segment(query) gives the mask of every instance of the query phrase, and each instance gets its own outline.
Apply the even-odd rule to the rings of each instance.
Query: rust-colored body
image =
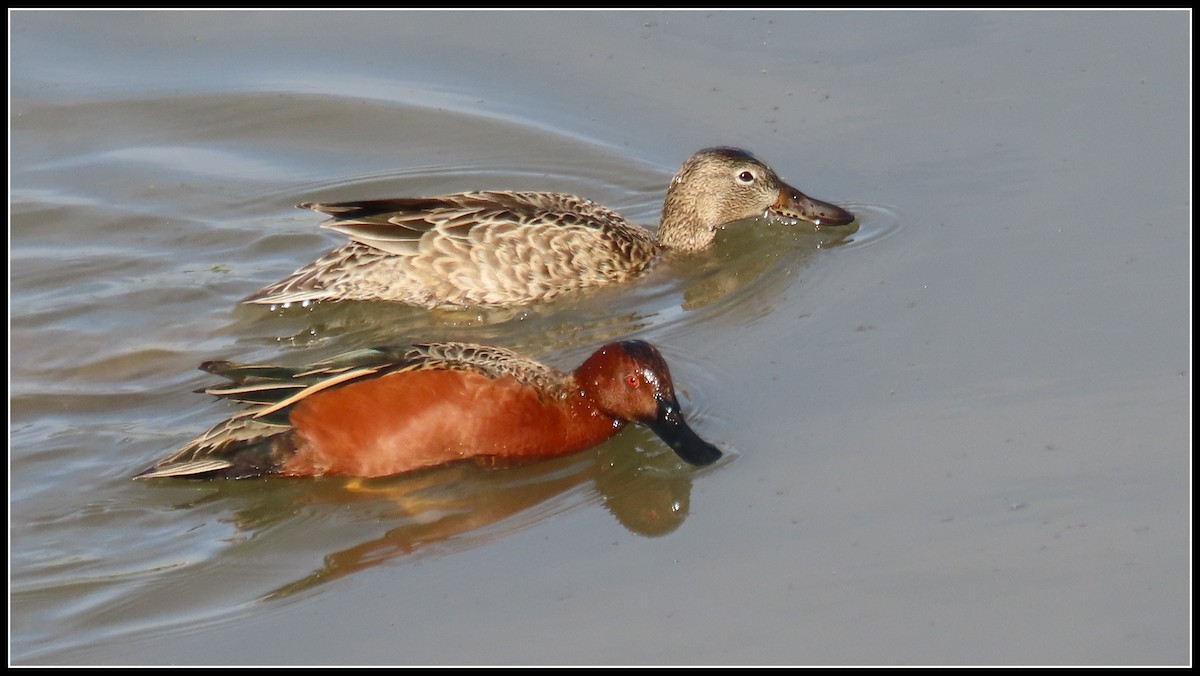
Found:
[[[615,435],[625,423],[598,410],[577,392],[561,397],[548,397],[508,376],[493,379],[476,372],[428,370],[390,374],[350,387],[314,395],[297,405],[291,414],[296,455],[283,464],[282,474],[321,475],[385,476],[468,458],[494,458],[520,462],[577,452],[593,446]],[[380,414],[380,408],[402,412],[396,415]]]
[[[467,459],[490,465],[519,464],[585,450],[614,436],[628,421],[646,424],[688,462],[707,465],[720,457],[720,451],[696,435],[683,419],[665,361],[654,347],[641,341],[627,341],[603,346],[573,372],[563,373],[501,348],[460,343],[428,343],[404,351],[393,349],[367,350],[302,369],[213,362],[203,368],[227,377],[232,383],[207,392],[251,404],[247,410],[213,427],[188,445],[138,475],[143,478],[178,476],[201,478],[269,475],[381,477]]]

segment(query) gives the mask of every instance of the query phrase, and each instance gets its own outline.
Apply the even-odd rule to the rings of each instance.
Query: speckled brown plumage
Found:
[[[386,300],[430,308],[453,306],[503,307],[550,300],[572,291],[629,281],[639,276],[666,251],[696,252],[712,245],[717,229],[728,223],[755,217],[838,225],[853,222],[853,215],[837,206],[812,199],[782,181],[771,168],[739,148],[711,148],[697,152],[686,161],[668,187],[658,231],[653,233],[603,206],[574,195],[548,192],[470,192],[439,196],[338,203],[308,203],[299,205],[333,217],[322,226],[347,234],[351,241],[247,298],[244,302],[275,305],[335,300]]]

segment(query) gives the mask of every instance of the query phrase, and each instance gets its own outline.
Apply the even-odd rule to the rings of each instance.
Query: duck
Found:
[[[838,205],[812,198],[783,181],[772,168],[741,148],[715,147],[700,150],[687,159],[668,185],[658,228],[654,233],[604,206],[572,194],[553,192],[477,191],[436,196],[325,203],[309,202],[297,205],[331,217],[320,225],[348,236],[350,241],[247,297],[241,302],[282,307],[341,300],[392,301],[428,309],[509,308],[540,303],[580,290],[628,282],[642,275],[665,254],[692,254],[711,247],[719,229],[728,224],[757,217],[790,225],[804,220],[820,227],[852,224],[856,216]]]
[[[660,351],[649,342],[634,339],[610,343],[598,348],[573,371],[565,372],[503,347],[466,342],[432,342],[361,349],[304,367],[209,361],[199,367],[228,381],[202,391],[246,405],[243,410],[212,427],[175,452],[138,473],[134,478],[240,479],[269,476],[378,478],[399,475],[458,462],[472,462],[488,468],[510,467],[581,452],[610,439],[631,422],[647,426],[687,464],[707,466],[722,458],[722,451],[699,436],[686,422],[675,392],[669,369]]]

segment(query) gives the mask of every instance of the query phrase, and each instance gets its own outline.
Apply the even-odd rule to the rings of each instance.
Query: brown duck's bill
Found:
[[[690,464],[701,466],[712,464],[722,457],[722,453],[718,448],[699,437],[686,423],[677,402],[660,399],[658,404],[657,417],[644,423],[670,447],[682,459]]]
[[[790,186],[783,184],[780,189],[779,198],[768,210],[774,215],[786,218],[802,219],[818,225],[847,225],[855,220],[854,214],[836,205],[810,197]]]

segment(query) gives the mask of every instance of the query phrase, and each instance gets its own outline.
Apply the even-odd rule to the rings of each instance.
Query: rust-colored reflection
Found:
[[[476,547],[525,529],[562,512],[600,502],[627,530],[650,538],[674,532],[687,516],[693,471],[649,432],[635,428],[624,431],[616,440],[579,455],[519,467],[487,468],[467,463],[446,466],[397,477],[372,480],[295,480],[275,478],[230,482],[229,488],[208,496],[207,500],[229,498],[257,500],[234,513],[233,522],[240,531],[252,533],[293,517],[301,506],[372,503],[384,532],[377,537],[325,555],[323,565],[302,578],[283,585],[265,595],[266,600],[289,596],[395,559],[431,554],[442,555]],[[252,482],[257,482],[256,490],[237,496]]]

